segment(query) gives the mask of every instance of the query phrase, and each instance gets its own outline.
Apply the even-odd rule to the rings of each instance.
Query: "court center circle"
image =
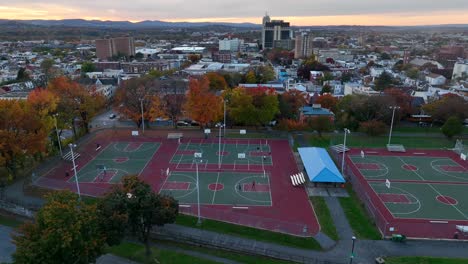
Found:
[[[449,197],[451,196],[438,195],[437,197],[436,195],[436,200],[441,203],[449,205],[457,205],[458,203],[458,202],[455,198]]]
[[[124,163],[130,160],[129,159],[128,157],[117,157],[112,160],[116,163]]]
[[[212,183],[208,185],[208,189],[212,191],[220,191],[224,189],[224,185],[219,183]]]
[[[415,166],[410,164],[405,164],[401,167],[404,169],[410,171],[418,171],[418,167]]]

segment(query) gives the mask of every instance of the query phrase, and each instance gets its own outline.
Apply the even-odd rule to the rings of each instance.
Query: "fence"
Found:
[[[313,236],[313,229],[305,223],[295,223],[283,221],[262,216],[253,215],[252,212],[246,213],[250,210],[260,210],[258,209],[248,209],[248,207],[240,207],[237,209],[233,207],[227,207],[224,209],[209,207],[201,205],[200,208],[200,213],[201,217],[245,226],[260,229],[283,233],[303,237],[309,237]],[[188,215],[197,216],[198,212],[197,205],[179,206],[179,212]],[[241,210],[247,210],[244,214]]]
[[[152,236],[156,239],[168,240],[201,246],[219,249],[246,254],[269,257],[298,263],[321,264],[341,264],[346,263],[336,261],[313,258],[298,254],[291,254],[267,248],[266,246],[262,246],[262,243],[243,243],[237,239],[231,240],[228,236],[222,237],[225,235],[218,235],[214,238],[209,236],[190,234],[173,230],[169,230],[165,228],[155,228],[152,232]]]

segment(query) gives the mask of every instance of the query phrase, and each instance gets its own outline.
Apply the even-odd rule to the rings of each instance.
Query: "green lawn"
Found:
[[[389,258],[385,258],[386,264],[468,264],[468,259],[443,258],[421,257],[387,257]]]
[[[23,222],[15,219],[14,217],[2,215],[0,213],[0,225],[2,225],[10,227],[16,228],[23,224]]]
[[[226,138],[231,138],[250,139],[254,139],[273,138],[282,138],[284,137],[279,137],[275,134],[264,133],[258,132],[254,132],[250,133],[247,129],[247,134],[233,133],[226,133]]]
[[[125,258],[141,263],[148,264],[153,264],[159,263],[164,264],[168,263],[173,264],[180,264],[191,263],[195,264],[214,263],[218,263],[209,260],[198,258],[169,250],[159,249],[152,246],[152,254],[148,260],[145,254],[145,247],[142,245],[128,242],[124,242],[119,245],[111,247],[106,249],[106,253],[109,253]]]
[[[336,241],[339,240],[338,234],[330,213],[329,209],[323,197],[319,197],[315,196],[317,197],[311,197],[310,199],[313,205],[314,209],[319,221],[321,227],[321,231],[331,238],[332,239]]]
[[[455,140],[450,140],[444,137],[432,137],[430,135],[422,137],[412,137],[392,136],[391,144],[403,144],[407,148],[453,148],[455,144]],[[371,137],[364,135],[351,133],[351,134],[347,136],[347,140],[346,145],[349,147],[357,147],[362,148],[366,147],[373,148],[385,148],[388,142],[388,136]],[[333,145],[343,144],[343,134],[335,135],[325,135],[321,138],[315,135],[307,136],[311,146],[326,148]]]
[[[320,244],[314,238],[306,238],[293,236],[254,228],[231,224],[223,222],[208,219],[204,219],[202,224],[199,228],[196,223],[198,218],[180,214],[177,218],[176,223],[182,225],[226,234],[272,243],[293,247],[317,250],[321,250]]]
[[[368,215],[365,209],[360,200],[352,189],[350,184],[347,184],[347,189],[350,197],[340,197],[339,201],[354,232],[357,238],[364,239],[378,240],[382,238],[380,233],[377,229]]]
[[[244,255],[227,251],[216,249],[212,249],[195,246],[180,243],[165,241],[159,241],[157,242],[166,245],[172,246],[183,249],[194,251],[219,257],[236,261],[241,263],[250,264],[287,264],[292,262],[280,260],[259,256]]]

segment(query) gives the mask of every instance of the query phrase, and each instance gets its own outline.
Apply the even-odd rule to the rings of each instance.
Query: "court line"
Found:
[[[271,206],[273,206],[272,193],[271,195],[272,191],[272,190],[270,182],[270,177],[269,172],[267,176],[267,177],[269,189],[270,202]]]
[[[365,161],[374,161],[372,162],[381,165],[384,169],[385,173],[382,173],[375,175],[368,176],[362,173],[361,169],[359,169],[356,165],[356,163],[354,159],[353,161],[353,157],[358,157],[359,159],[363,159],[359,156],[349,156],[350,159],[353,164],[359,171],[364,177],[365,179],[374,178],[378,178],[386,176],[390,173],[390,169],[383,163],[379,161],[372,159],[367,156],[364,159]],[[371,171],[369,170],[364,170],[367,171]],[[368,162],[366,163],[371,163],[369,162]]]
[[[214,191],[213,197],[212,200],[212,204],[214,204],[215,198],[217,191]],[[217,173],[216,186],[217,186],[219,180],[220,172]]]
[[[157,152],[160,148],[161,145],[160,144],[156,146],[158,147],[153,151],[153,153],[150,158],[149,158],[144,166],[140,171],[138,174],[138,176],[139,178],[141,174],[146,168],[150,162],[150,161],[154,159],[154,155],[155,156]]]
[[[80,182],[80,177],[79,173],[86,167],[95,160],[96,160],[96,157],[102,154],[110,145],[115,144],[115,142],[112,142],[104,148],[98,155],[94,157],[89,154],[88,154],[93,158],[89,161],[83,166],[79,169],[77,170],[76,175],[78,182]],[[74,180],[74,174],[67,182],[73,178]],[[75,164],[77,167],[78,163],[77,165],[75,161]],[[73,171],[73,166],[72,169]],[[85,175],[87,174],[86,172]],[[67,170],[68,172],[68,169]],[[72,182],[73,184],[73,181]]]
[[[445,158],[447,159],[436,159],[431,161],[430,165],[433,170],[443,175],[447,176],[461,180],[468,180],[467,178],[460,177],[455,175],[448,174],[447,172],[444,172],[436,168],[436,166],[441,166],[439,165],[433,165],[434,162],[440,161],[444,161],[449,160],[451,163],[459,166],[462,167],[461,165],[449,158]],[[464,174],[467,172],[461,172]]]
[[[465,219],[468,219],[468,217],[459,209],[455,205],[451,205],[454,209],[458,211],[461,215],[465,217]],[[427,183],[435,192],[441,196],[445,196],[443,195],[429,183]],[[417,171],[413,171],[418,177],[422,179],[422,181],[426,181],[425,180]],[[398,155],[398,159],[399,159],[406,165],[407,163],[402,159]]]

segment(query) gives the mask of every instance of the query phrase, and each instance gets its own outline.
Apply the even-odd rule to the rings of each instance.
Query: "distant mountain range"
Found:
[[[0,25],[3,24],[27,25],[49,27],[55,26],[74,27],[100,28],[119,29],[134,29],[157,28],[192,28],[210,26],[222,26],[242,28],[260,28],[260,24],[246,23],[236,23],[214,22],[169,22],[154,20],[147,20],[139,22],[119,21],[83,20],[85,19],[65,19],[61,20],[0,20]]]
[[[133,29],[170,28],[193,28],[213,26],[219,26],[235,28],[250,29],[260,29],[261,25],[252,23],[238,23],[216,22],[168,22],[156,20],[147,20],[139,22],[121,21],[108,21],[94,20],[74,19],[52,20],[8,20],[0,19],[0,26],[12,26],[16,27],[27,26],[50,27],[74,27],[108,29]],[[444,25],[411,26],[367,26],[351,25],[329,26],[292,26],[295,28],[310,28],[314,29],[325,28],[338,28],[347,29],[359,27],[364,28],[403,29],[441,29],[445,28],[458,29],[468,29],[468,24],[448,24]]]

